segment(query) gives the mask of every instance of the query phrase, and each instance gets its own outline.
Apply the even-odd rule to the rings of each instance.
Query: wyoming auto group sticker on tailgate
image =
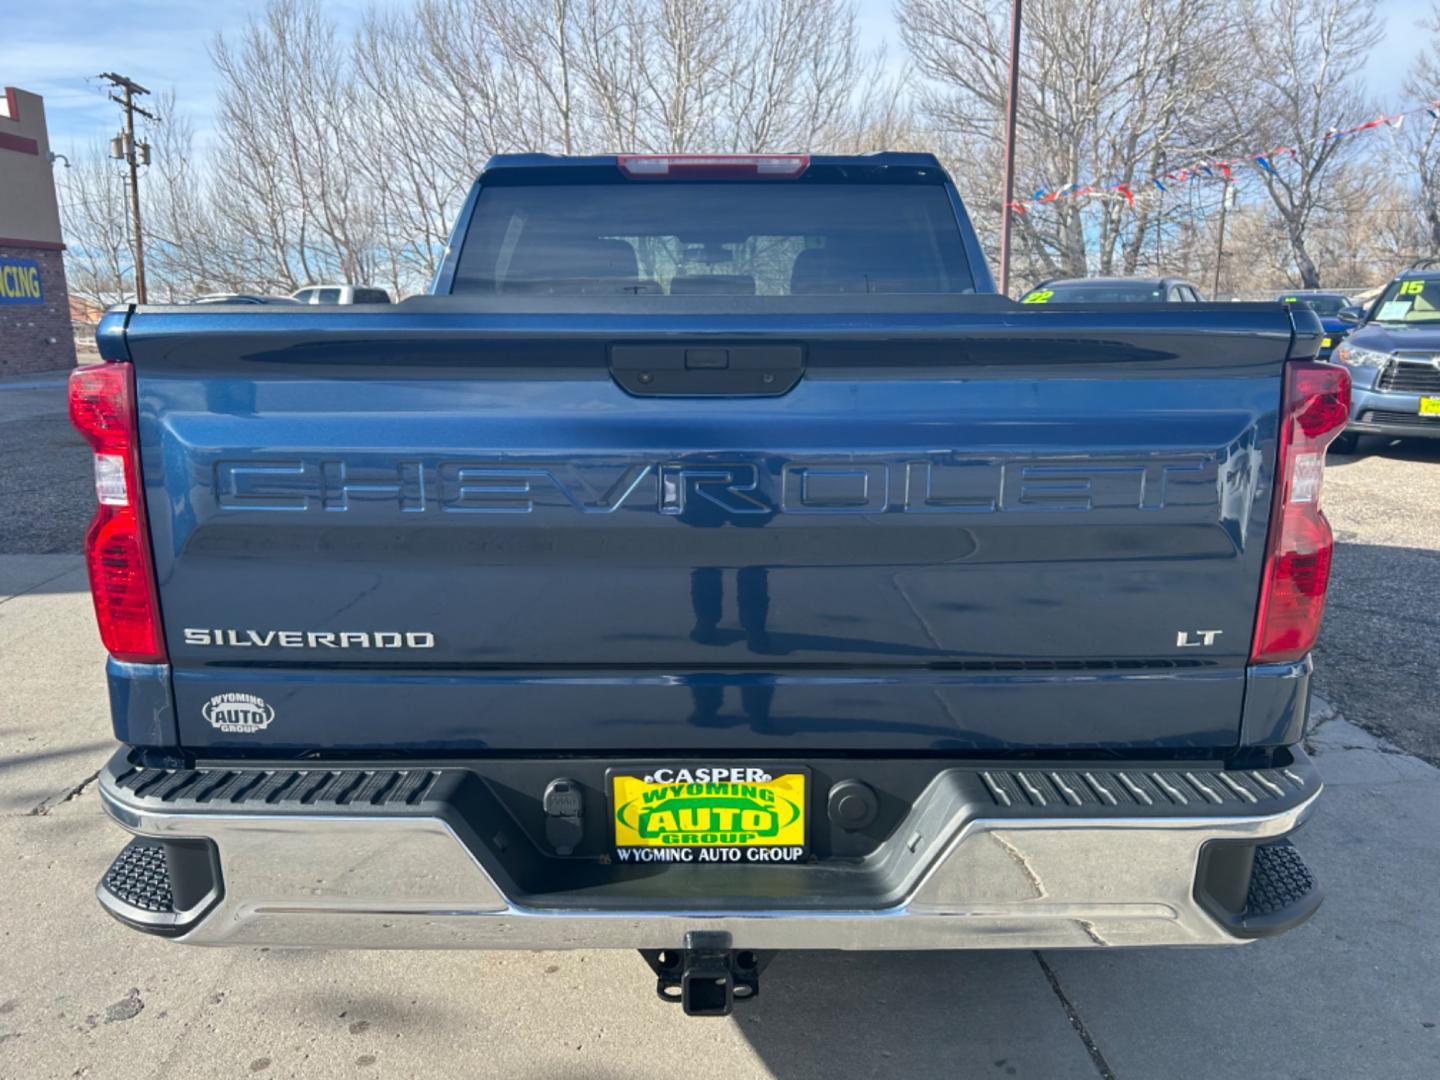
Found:
[[[609,775],[617,857],[622,862],[752,863],[801,861],[806,854],[806,771],[798,769],[773,771],[754,767],[692,767],[635,771],[611,770]]]

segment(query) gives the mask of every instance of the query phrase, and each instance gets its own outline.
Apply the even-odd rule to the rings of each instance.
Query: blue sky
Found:
[[[106,98],[106,86],[93,76],[102,71],[119,71],[156,93],[173,89],[202,139],[210,126],[215,106],[215,82],[208,48],[217,32],[238,32],[263,3],[231,3],[224,0],[102,0],[0,0],[0,4],[17,5],[0,24],[0,86],[17,86],[44,96],[52,148],[63,153],[92,141],[106,141],[119,127],[119,108]],[[341,25],[358,23],[365,10],[405,0],[330,0],[325,7]]]
[[[13,84],[46,97],[52,145],[60,153],[109,137],[117,129],[118,111],[92,76],[103,70],[118,70],[155,91],[173,88],[201,136],[208,132],[214,107],[214,82],[207,47],[216,32],[237,30],[260,4],[201,3],[190,0],[129,0],[118,6],[114,0],[5,0],[14,6],[0,26],[0,87]],[[1366,70],[1373,90],[1389,108],[1402,106],[1400,84],[1410,59],[1423,40],[1415,25],[1428,5],[1410,0],[1381,0],[1386,35]],[[891,63],[903,63],[889,0],[858,0],[866,41],[891,41]],[[331,0],[325,7],[340,21],[353,24],[375,0]],[[1234,66],[1232,77],[1244,78],[1243,68]],[[381,5],[403,3],[407,0],[380,0]]]

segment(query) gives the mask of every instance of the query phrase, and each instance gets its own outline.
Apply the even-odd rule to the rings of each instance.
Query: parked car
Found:
[[[274,305],[291,305],[297,302],[288,297],[234,293],[218,293],[203,295],[195,298],[190,303],[199,305],[208,304]]]
[[[1056,279],[1042,282],[1021,298],[1021,303],[1082,303],[1086,304],[1119,303],[1195,302],[1203,301],[1204,297],[1195,285],[1183,279],[1174,277],[1144,278],[1110,277]]]
[[[1353,305],[1353,300],[1341,293],[1310,291],[1293,291],[1276,297],[1281,302],[1302,304],[1315,312],[1320,319],[1324,332],[1319,355],[1320,359],[1328,359],[1353,325],[1340,317],[1340,311]]]
[[[460,215],[432,296],[407,299],[381,320],[342,308],[305,317],[263,309],[244,321],[134,306],[107,314],[97,336],[104,362],[72,376],[71,416],[94,450],[100,507],[86,543],[119,750],[99,774],[100,803],[133,836],[98,885],[100,903],[131,928],[198,945],[641,949],[662,995],[695,1014],[722,1014],[754,991],[774,950],[1192,946],[1250,942],[1307,920],[1322,894],[1291,842],[1322,787],[1303,743],[1308,686],[1332,549],[1316,463],[1347,417],[1347,369],[1313,361],[1321,324],[1300,305],[1024,306],[999,297],[959,196],[934,156],[501,156],[490,160]]]
[[[390,304],[391,299],[387,291],[378,287],[347,285],[320,285],[304,287],[292,293],[292,298],[298,302],[308,304],[336,304],[340,305],[361,304]]]
[[[1440,438],[1440,268],[1420,267],[1400,272],[1368,309],[1344,308],[1339,316],[1354,328],[1334,351],[1332,359],[1349,368],[1354,385],[1349,423],[1332,445],[1340,453],[1354,452],[1362,435]]]

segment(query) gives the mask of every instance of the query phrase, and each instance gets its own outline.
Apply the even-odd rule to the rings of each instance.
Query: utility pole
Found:
[[[1011,230],[1014,196],[1014,175],[1016,122],[1018,102],[1020,48],[1022,17],[1022,0],[1012,0],[1010,52],[1005,123],[1003,196],[999,259],[1000,263],[999,292],[1004,296],[1010,296],[1010,260]]]
[[[1227,179],[1223,186],[1218,227],[1218,236],[1217,251],[1212,292],[1212,299],[1218,299],[1224,253],[1224,244],[1227,208],[1231,198],[1231,182]]]
[[[124,107],[125,128],[118,142],[120,153],[116,153],[116,145],[112,141],[112,157],[123,157],[128,166],[133,237],[136,297],[139,305],[147,302],[140,203],[138,166],[142,163],[149,165],[149,145],[137,143],[135,136],[135,114],[157,122],[158,117],[134,103],[135,96],[148,95],[150,91],[127,77],[108,71],[99,76],[123,91],[123,98],[111,92],[109,98]]]
[[[1162,249],[1164,221],[1163,216],[1163,208],[1165,189],[1163,185],[1158,185],[1158,193],[1156,197],[1156,210],[1155,219],[1156,223],[1155,242],[1155,274],[1160,277],[1164,274]],[[1162,150],[1159,154],[1157,159],[1160,174],[1164,175],[1166,168],[1166,153]]]

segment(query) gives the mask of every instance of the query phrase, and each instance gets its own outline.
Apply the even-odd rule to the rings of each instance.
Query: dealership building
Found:
[[[7,86],[0,93],[0,376],[73,367],[76,357],[65,271],[59,213],[42,97]]]

